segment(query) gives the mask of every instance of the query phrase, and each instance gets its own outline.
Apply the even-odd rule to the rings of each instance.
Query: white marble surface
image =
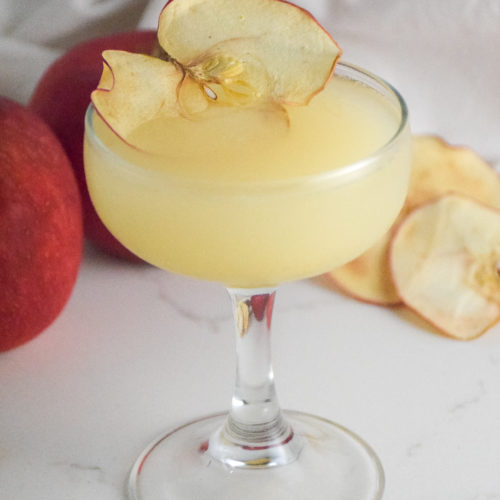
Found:
[[[66,309],[53,325],[34,341],[0,356],[0,499],[11,500],[124,500],[127,471],[143,447],[159,433],[195,417],[224,409],[229,405],[234,369],[230,306],[226,292],[220,286],[179,277],[144,265],[132,265],[113,260],[87,248],[76,288]],[[500,325],[472,343],[456,342],[425,330],[394,311],[352,301],[310,280],[283,286],[278,293],[275,310],[273,350],[278,390],[283,407],[319,414],[351,427],[375,448],[383,462],[387,477],[385,500],[500,500],[500,446]]]

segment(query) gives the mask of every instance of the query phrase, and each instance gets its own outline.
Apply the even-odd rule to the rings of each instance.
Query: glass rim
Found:
[[[351,72],[367,79],[386,91],[400,111],[399,125],[391,137],[371,154],[354,162],[328,170],[310,174],[294,176],[286,179],[254,180],[224,180],[216,183],[222,187],[231,187],[244,186],[246,190],[254,187],[259,189],[268,188],[290,187],[294,185],[317,184],[336,182],[340,184],[349,181],[353,178],[377,169],[380,165],[378,160],[399,141],[407,127],[409,119],[408,107],[404,99],[397,89],[385,80],[373,73],[356,65],[346,62],[337,62],[333,77],[338,68],[347,72]],[[85,134],[98,148],[114,158],[128,170],[138,175],[154,176],[159,179],[167,179],[177,184],[194,185],[202,186],[208,184],[214,189],[214,179],[201,179],[194,177],[187,177],[151,168],[147,169],[126,160],[107,147],[95,133],[92,121],[92,114],[97,111],[91,101],[85,115]],[[359,78],[355,80],[360,81],[380,93],[378,89]]]

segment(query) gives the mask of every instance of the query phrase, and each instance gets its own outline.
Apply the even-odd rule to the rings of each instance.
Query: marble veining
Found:
[[[63,469],[65,469],[70,477],[74,479],[84,479],[91,482],[96,481],[100,483],[106,482],[106,472],[101,466],[77,462],[55,462],[51,465]]]
[[[459,400],[448,409],[449,413],[455,415],[460,412],[467,411],[471,407],[476,405],[480,403],[487,393],[485,383],[481,380],[477,382],[477,389],[475,393],[465,398]]]
[[[416,442],[407,447],[406,453],[406,457],[411,458],[419,454],[423,447],[423,443],[421,442]]]
[[[227,312],[222,312],[208,313],[206,307],[197,309],[193,306],[197,305],[196,301],[186,300],[186,296],[180,300],[176,300],[173,293],[169,291],[161,277],[157,280],[158,290],[158,297],[177,314],[184,319],[196,325],[200,328],[215,334],[219,333],[231,320],[231,310],[228,302],[227,307]]]

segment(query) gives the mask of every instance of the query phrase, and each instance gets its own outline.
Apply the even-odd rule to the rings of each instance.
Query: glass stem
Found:
[[[296,436],[281,412],[276,393],[271,360],[271,345],[270,338],[275,289],[253,290],[229,289],[234,312],[236,353],[237,358],[235,387],[230,411],[223,428],[218,430],[210,439],[208,452],[214,457],[230,466],[257,467],[266,467],[286,464],[296,459],[301,449],[300,439]]]

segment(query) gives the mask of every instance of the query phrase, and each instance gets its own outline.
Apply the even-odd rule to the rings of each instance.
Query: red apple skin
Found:
[[[97,38],[84,42],[71,49],[52,64],[46,71],[38,83],[30,100],[29,107],[39,114],[49,125],[58,137],[71,161],[78,183],[81,194],[84,218],[84,229],[86,237],[97,246],[112,255],[134,261],[141,260],[126,249],[107,229],[98,217],[90,199],[84,175],[83,154],[84,116],[90,101],[90,94],[96,88],[101,76],[103,65],[101,54],[103,50],[112,49],[148,54],[152,54],[157,45],[156,31],[133,31]]]
[[[0,351],[5,351],[21,345],[41,333],[62,311],[73,289],[82,257],[83,236],[82,215],[79,191],[69,160],[59,141],[47,124],[31,110],[4,97],[0,97]]]

